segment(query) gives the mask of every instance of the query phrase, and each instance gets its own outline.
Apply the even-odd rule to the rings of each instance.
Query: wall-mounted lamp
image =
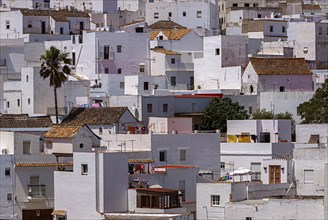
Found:
[[[284,167],[281,167],[281,170],[283,174],[284,172]]]
[[[267,172],[267,167],[263,167],[265,172],[266,174]]]

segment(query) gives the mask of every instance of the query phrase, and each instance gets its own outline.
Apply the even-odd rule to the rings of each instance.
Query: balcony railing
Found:
[[[35,198],[45,197],[45,185],[28,185],[28,197]]]

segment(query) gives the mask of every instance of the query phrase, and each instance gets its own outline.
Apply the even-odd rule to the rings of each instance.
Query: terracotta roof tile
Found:
[[[55,163],[16,163],[15,166],[18,167],[49,167],[66,166],[73,166],[73,163],[69,162],[64,162],[66,163],[57,163],[59,164]]]
[[[52,211],[51,215],[60,216],[66,216],[67,214],[66,210],[53,210],[53,213]]]
[[[152,30],[156,29],[160,30],[167,29],[185,29],[187,28],[183,26],[178,24],[178,23],[172,21],[160,20],[162,21],[158,21],[154,23],[153,24],[148,26],[148,29],[154,29]]]
[[[130,159],[129,158],[128,163],[131,164],[146,163],[153,163],[156,161],[149,159]]]
[[[250,58],[250,62],[258,75],[312,75],[312,73],[307,64],[304,58]]]
[[[21,13],[25,16],[50,16],[55,20],[61,22],[68,22],[67,17],[83,17],[88,18],[90,17],[88,13],[86,12],[80,11],[76,11],[58,10],[36,10],[24,9],[20,9]]]
[[[155,48],[151,50],[153,50],[153,51],[161,53],[168,55],[179,55],[181,54],[170,50],[166,50],[165,48]]]
[[[321,9],[320,5],[312,4],[303,4],[302,7],[303,10],[321,10]]]
[[[0,116],[0,128],[34,128],[49,127],[53,126],[52,119],[48,116],[44,116],[30,117],[26,114],[3,114],[1,115]]]
[[[47,138],[58,138],[69,139],[73,138],[76,133],[83,127],[80,126],[54,126],[46,133],[45,133],[44,137]]]
[[[62,122],[63,125],[74,125],[81,126],[86,124],[90,125],[113,124],[118,122],[122,115],[127,111],[130,111],[125,107],[102,107],[100,108],[73,108],[69,114]]]
[[[179,40],[181,39],[191,31],[191,29],[174,29],[176,30],[171,30],[155,31],[151,31],[150,34],[150,40],[155,40],[155,39],[161,31],[168,39],[169,40]]]

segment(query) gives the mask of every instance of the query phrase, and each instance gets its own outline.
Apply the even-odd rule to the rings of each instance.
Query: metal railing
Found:
[[[28,196],[33,198],[34,197],[45,197],[45,187],[47,186],[43,185],[28,185]]]

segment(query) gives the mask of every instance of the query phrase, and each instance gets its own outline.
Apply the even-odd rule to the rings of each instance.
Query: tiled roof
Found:
[[[258,75],[311,75],[312,73],[307,64],[304,58],[250,58],[250,62]]]
[[[4,114],[0,115],[0,128],[32,128],[51,127],[53,124],[51,118],[48,116],[29,117],[27,114]]]
[[[62,121],[63,126],[64,125],[77,125],[81,126],[85,124],[89,125],[112,124],[117,123],[121,117],[128,109],[125,107],[102,107],[100,108],[76,108],[72,109],[68,116]]]
[[[59,164],[55,163],[16,163],[15,166],[18,167],[49,167],[66,166],[73,166],[73,163],[69,162],[64,162],[66,163],[57,163]]]
[[[320,5],[312,4],[303,4],[302,7],[303,10],[321,10],[321,9]]]
[[[149,29],[154,29],[152,30],[156,29],[158,30],[169,29],[186,29],[186,27],[182,26],[177,23],[172,21],[162,20],[160,21],[158,21],[154,23],[153,24],[148,26]]]
[[[67,214],[66,210],[53,210],[53,213],[52,211],[51,215],[60,216],[66,216]]]
[[[88,13],[87,12],[79,11],[58,10],[36,10],[24,9],[20,9],[20,10],[24,17],[25,16],[50,16],[55,20],[61,22],[68,22],[67,17],[84,17],[88,18],[90,17]]]
[[[73,138],[76,133],[81,129],[81,126],[54,126],[46,133],[45,133],[44,137],[47,138],[58,138],[69,139]]]
[[[139,23],[145,22],[143,21],[145,20],[141,20],[137,21],[132,21],[132,22],[121,25],[120,26],[120,27],[124,27],[132,25]]]
[[[181,55],[178,53],[170,50],[166,50],[165,48],[156,48],[152,49],[153,51],[161,53],[168,55]]]
[[[141,163],[139,164],[144,163],[153,163],[156,161],[149,159],[129,159],[128,162],[130,164],[136,164]]]
[[[173,29],[175,30],[171,30],[155,31],[151,31],[150,34],[150,40],[155,40],[155,39],[161,31],[168,39],[169,40],[179,40],[181,39],[192,30],[190,29]]]

